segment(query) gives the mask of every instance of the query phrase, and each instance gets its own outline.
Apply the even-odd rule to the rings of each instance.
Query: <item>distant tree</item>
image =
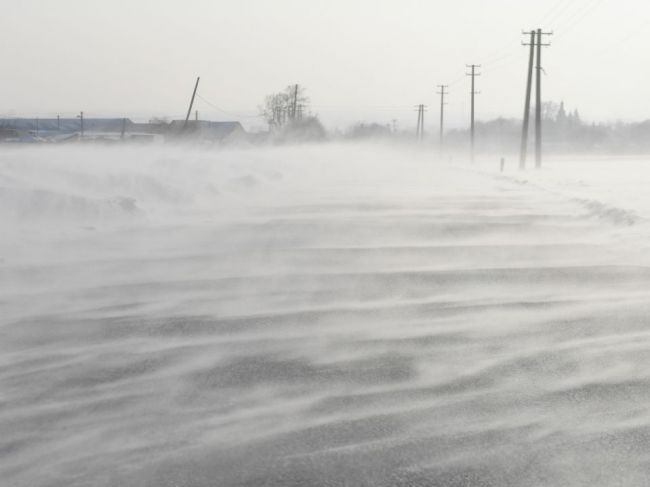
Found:
[[[299,85],[289,85],[283,91],[265,96],[264,105],[259,107],[260,113],[264,118],[272,129],[278,129],[290,122],[295,122],[301,120],[306,114],[309,102],[309,98],[305,94],[305,89]]]
[[[282,92],[274,94],[268,95],[265,98],[264,105],[260,107],[260,112],[271,128],[278,128],[282,126],[285,119],[288,100],[285,93]]]
[[[555,120],[560,125],[565,125],[568,119],[563,100],[560,104]]]
[[[582,124],[582,123],[579,113],[577,109],[576,108],[570,116],[570,118],[572,125],[577,126],[583,125]]]
[[[391,136],[392,132],[390,125],[383,125],[375,123],[366,124],[364,123],[358,123],[346,134],[347,138],[357,139],[360,138],[374,138]]]
[[[317,116],[307,116],[309,117],[304,117],[300,120],[286,125],[283,129],[278,140],[288,142],[306,142],[321,141],[327,138],[327,134],[325,129]]]
[[[548,101],[546,102],[542,102],[541,110],[542,114],[542,119],[547,120],[553,120],[553,121],[557,120],[558,114],[560,110],[561,106],[557,103],[552,101]]]

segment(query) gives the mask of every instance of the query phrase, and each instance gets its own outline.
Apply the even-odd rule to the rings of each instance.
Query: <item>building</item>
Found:
[[[136,123],[127,118],[83,118],[83,126],[80,118],[9,118],[0,120],[0,140],[19,142],[31,141],[36,142],[57,142],[79,140],[83,130],[84,140],[101,140],[110,141],[124,138],[129,140],[148,141],[153,140],[154,134],[160,134],[160,125]]]
[[[167,130],[167,139],[172,141],[195,140],[209,142],[227,142],[241,140],[247,135],[240,122],[219,122],[199,120],[174,120],[170,124]]]

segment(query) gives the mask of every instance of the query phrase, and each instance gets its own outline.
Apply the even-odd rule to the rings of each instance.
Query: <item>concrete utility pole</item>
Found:
[[[537,169],[541,168],[542,162],[542,118],[541,113],[542,109],[541,88],[541,74],[543,70],[541,60],[542,47],[550,46],[550,43],[544,44],[542,37],[544,35],[552,35],[552,32],[546,33],[541,30],[543,29],[537,29],[537,44],[536,89],[536,114],[535,119],[536,139],[535,155],[536,153],[536,167]]]
[[[475,157],[475,95],[481,93],[475,91],[475,77],[481,75],[480,73],[476,73],[476,68],[480,68],[480,65],[470,64],[472,65],[466,65],[466,67],[471,68],[471,72],[466,74],[467,76],[471,76],[471,123],[470,128],[471,150],[471,161],[473,164]]]
[[[197,91],[200,79],[200,77],[197,77],[197,78],[193,92],[188,110],[185,121],[183,127],[184,128],[186,127],[190,117],[193,106]]]
[[[294,121],[296,120],[297,112],[298,93],[299,89],[299,85],[297,83],[294,88],[293,100],[292,107],[291,119]]]
[[[415,106],[418,110],[418,117],[416,133],[416,137],[418,140],[422,140],[424,136],[424,113],[427,107],[422,104]]]
[[[424,136],[424,114],[426,110],[427,107],[423,104],[421,104],[420,107],[421,116],[420,117],[420,140],[423,140]]]
[[[440,136],[439,134],[440,140],[440,146],[443,147],[444,135],[444,108],[445,104],[446,104],[444,100],[446,95],[450,94],[444,90],[448,89],[448,85],[437,85],[440,90],[437,94],[441,95],[440,96]]]
[[[530,44],[521,43],[526,46],[530,46],[530,53],[528,71],[525,107],[520,156],[520,170],[525,168],[528,140],[530,109],[530,100],[532,85],[532,71],[536,48],[537,61],[536,66],[536,98],[535,121],[535,148],[536,168],[540,168],[542,164],[542,118],[541,79],[541,74],[543,70],[541,63],[541,48],[550,46],[549,42],[544,44],[542,35],[552,35],[552,32],[543,32],[542,29],[538,29],[522,33],[525,35],[530,35]]]
[[[523,43],[521,45],[530,46],[529,60],[527,76],[527,83],[525,99],[524,116],[522,130],[522,135],[520,153],[520,168],[521,170],[525,169],[528,143],[529,122],[530,110],[530,101],[532,85],[532,77],[535,43],[535,31],[530,31],[530,43],[528,44]]]

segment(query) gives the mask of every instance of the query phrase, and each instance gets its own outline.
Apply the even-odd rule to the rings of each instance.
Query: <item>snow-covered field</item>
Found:
[[[647,485],[650,481],[650,225],[650,159],[557,159],[540,171],[518,172],[509,160],[504,174],[497,173],[498,159],[484,159],[474,166],[437,162],[429,152],[386,147],[325,145],[287,148],[209,151],[174,148],[2,148],[0,160],[0,484],[13,487],[66,486],[520,486]]]

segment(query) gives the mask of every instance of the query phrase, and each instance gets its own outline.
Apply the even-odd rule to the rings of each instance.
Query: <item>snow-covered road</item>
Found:
[[[556,160],[540,171],[496,173],[498,161],[485,160],[473,167],[436,162],[428,152],[385,147],[324,145],[288,148],[211,151],[164,149],[19,148],[0,151],[0,478],[5,486],[286,486],[647,485],[650,475],[647,453],[650,442],[650,260],[648,248],[650,208],[650,162],[641,160]]]

